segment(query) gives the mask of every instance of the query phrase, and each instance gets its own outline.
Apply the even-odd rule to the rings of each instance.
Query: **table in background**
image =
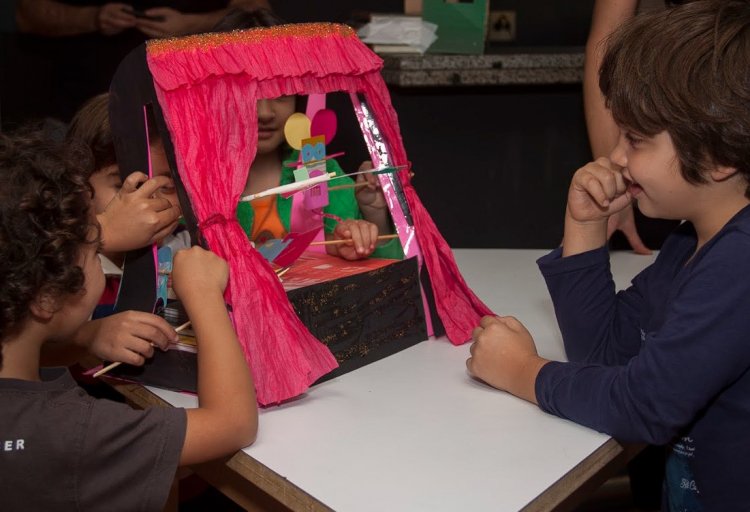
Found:
[[[578,47],[534,48],[506,47],[501,50],[481,55],[451,55],[429,54],[424,55],[404,54],[389,54],[381,55],[384,61],[382,75],[388,86],[411,87],[519,85],[581,84],[583,76],[584,48]]]
[[[547,414],[531,404],[471,379],[464,370],[469,345],[454,347],[445,339],[429,340],[377,362],[311,388],[304,396],[281,406],[260,411],[260,433],[255,444],[227,460],[196,467],[196,472],[244,507],[256,510],[337,510],[342,511],[425,510],[560,510],[572,508],[585,494],[623,465],[629,455],[617,442],[607,436]],[[457,262],[470,286],[497,314],[513,314],[528,326],[543,357],[564,361],[564,351],[545,286],[534,261],[546,250],[464,249],[455,251]],[[618,289],[628,285],[630,279],[654,258],[616,252],[611,259]],[[151,387],[151,391],[173,406],[195,407],[197,398]],[[119,386],[135,404],[144,406],[155,401],[151,392],[138,386]]]

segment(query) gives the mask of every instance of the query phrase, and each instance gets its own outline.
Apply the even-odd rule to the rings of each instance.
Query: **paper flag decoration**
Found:
[[[301,256],[318,234],[322,227],[301,233],[290,233],[284,238],[284,242],[288,242],[288,244],[282,252],[277,256],[273,262],[281,267],[285,267],[290,265]]]
[[[282,239],[278,239],[270,239],[260,245],[256,245],[256,249],[267,261],[272,262],[291,242],[291,240]]]

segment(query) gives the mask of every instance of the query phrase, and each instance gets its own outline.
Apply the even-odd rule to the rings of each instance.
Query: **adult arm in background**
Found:
[[[604,98],[599,88],[599,70],[606,46],[606,38],[621,24],[635,15],[639,0],[596,0],[593,11],[590,31],[585,50],[583,90],[585,115],[590,144],[594,160],[601,157],[608,157],[615,146],[619,135],[619,130],[610,112],[605,106]],[[614,231],[622,231],[635,252],[639,254],[650,254],[651,252],[642,241],[636,230],[632,205],[609,217],[607,234],[609,238]]]
[[[226,8],[202,13],[183,13],[169,7],[158,7],[147,9],[144,13],[154,19],[139,18],[136,23],[136,28],[148,36],[154,38],[170,36],[180,36],[211,31],[214,26],[232,9],[252,10],[262,8],[271,10],[268,0],[230,0]]]
[[[145,15],[165,18],[159,21],[137,18],[132,14],[133,8],[130,4],[113,2],[98,6],[73,6],[54,0],[19,0],[16,10],[16,21],[19,32],[51,37],[70,36],[98,32],[104,35],[115,35],[129,28],[137,28],[150,37],[179,36],[208,30],[232,8],[250,9],[263,7],[271,9],[267,0],[230,0],[227,8],[205,13],[183,13],[167,7],[161,7],[147,10]]]
[[[115,35],[129,28],[136,27],[136,18],[131,14],[132,8],[128,3],[108,3],[101,6],[78,6],[70,5],[54,0],[19,0],[16,10],[16,21],[19,32],[51,37],[70,36],[98,32],[104,35]]]

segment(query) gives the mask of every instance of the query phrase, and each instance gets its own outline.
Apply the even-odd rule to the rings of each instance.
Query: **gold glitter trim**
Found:
[[[330,23],[306,23],[302,24],[292,24],[257,28],[220,33],[208,33],[176,38],[155,39],[147,41],[147,50],[150,55],[158,55],[163,53],[197,49],[209,50],[227,44],[238,43],[255,44],[265,42],[271,39],[289,37],[305,38],[338,36],[343,37],[356,37],[356,34],[352,28],[346,25]]]

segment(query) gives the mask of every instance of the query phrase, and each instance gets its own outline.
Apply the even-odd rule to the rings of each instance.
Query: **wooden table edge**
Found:
[[[624,445],[611,437],[598,448],[523,508],[520,512],[527,512],[550,511],[561,512],[573,510],[580,504],[608,479],[624,468],[629,461],[643,449],[644,445]]]
[[[329,511],[333,510],[285,478],[267,467],[243,451],[238,451],[233,456],[189,467],[190,469],[244,509],[252,511],[278,511],[283,510],[306,511]],[[132,406],[143,409],[151,407],[171,407],[171,405],[140,384],[128,383],[112,378],[106,378],[107,383],[123,395],[128,403]]]
[[[333,510],[322,502],[244,452],[240,451],[231,457],[190,467],[195,473],[246,510],[257,511],[275,511],[286,510],[315,512]],[[605,481],[620,469],[641,450],[642,446],[624,446],[614,439],[608,439],[597,449],[524,507],[520,512],[559,511],[572,510]],[[123,395],[130,404],[139,408],[171,405],[141,385],[105,378],[107,382]]]

